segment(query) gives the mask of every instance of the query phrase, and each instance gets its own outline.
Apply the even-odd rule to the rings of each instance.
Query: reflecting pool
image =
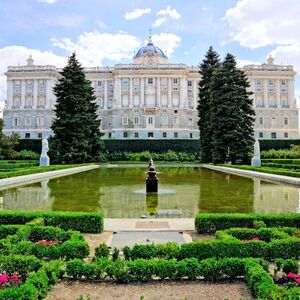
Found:
[[[151,217],[177,217],[188,218],[193,217],[198,212],[238,212],[242,213],[257,212],[300,212],[300,190],[297,186],[273,183],[257,179],[253,179],[200,168],[186,167],[163,167],[157,166],[160,193],[156,195],[145,195],[146,165],[143,167],[132,167],[128,166],[106,167],[62,177],[0,191],[0,209],[7,210],[22,210],[26,211],[35,210],[86,211],[104,211],[105,217],[114,218],[139,218],[143,216]]]

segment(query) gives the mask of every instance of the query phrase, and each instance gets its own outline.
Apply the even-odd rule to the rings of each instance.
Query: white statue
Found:
[[[49,152],[48,140],[44,138],[42,141],[42,150],[40,158],[40,166],[49,166],[50,164],[50,159],[48,155],[47,154],[48,150]]]
[[[260,149],[260,145],[258,140],[257,138],[254,144],[254,155],[251,160],[251,166],[260,167],[261,167]]]

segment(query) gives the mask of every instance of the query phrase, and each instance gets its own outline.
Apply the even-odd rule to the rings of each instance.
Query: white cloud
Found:
[[[236,61],[237,63],[237,67],[240,68],[244,67],[246,65],[252,65],[252,64],[256,65],[260,65],[261,63],[248,60],[240,59],[237,58]]]
[[[69,53],[75,50],[81,63],[85,66],[94,66],[101,65],[104,59],[113,60],[111,61],[119,62],[123,59],[127,59],[132,58],[133,54],[133,49],[139,48],[141,44],[137,37],[128,34],[124,32],[120,32],[116,34],[105,33],[101,33],[97,31],[91,32],[85,32],[80,34],[76,42],[75,42],[68,38],[60,39],[53,38],[52,40],[53,44],[57,47],[65,50]]]
[[[125,19],[128,20],[133,20],[139,18],[144,15],[147,14],[149,14],[151,12],[151,8],[139,9],[138,8],[134,9],[134,10],[130,12],[126,12],[124,16]]]
[[[300,41],[299,31],[300,25],[300,0],[263,0],[239,0],[234,7],[227,10],[223,19],[228,23],[231,30],[230,35],[232,40],[239,42],[241,46],[253,48],[251,49],[262,47],[269,45],[283,45],[292,44]]]
[[[175,9],[173,9],[169,6],[167,6],[166,9],[161,10],[156,13],[156,14],[158,17],[155,21],[153,25],[153,27],[158,27],[167,22],[168,20],[173,19],[173,20],[180,19],[181,17],[180,13]]]
[[[54,65],[58,67],[61,67],[65,65],[67,61],[66,57],[59,56],[51,52],[47,51],[42,51],[35,49],[27,48],[22,46],[18,46],[12,45],[14,46],[8,46],[0,49],[0,107],[4,105],[4,101],[6,98],[6,78],[4,74],[7,70],[7,66],[15,66],[19,64],[22,65],[26,65],[26,61],[31,53],[35,64],[40,65]]]
[[[174,51],[179,45],[181,41],[181,38],[178,36],[174,34],[170,33],[162,33],[158,35],[156,34],[155,33],[152,37],[153,43],[164,51],[168,57],[170,57]]]
[[[38,0],[38,2],[42,3],[53,4],[58,1],[56,0]]]

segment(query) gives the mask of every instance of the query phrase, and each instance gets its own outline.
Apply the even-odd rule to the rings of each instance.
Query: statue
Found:
[[[48,155],[47,154],[48,150],[49,152],[48,140],[44,138],[42,141],[42,150],[40,158],[40,166],[49,166],[50,164],[50,159]]]
[[[158,191],[158,177],[157,179],[155,168],[153,164],[153,161],[150,157],[149,161],[148,170],[147,175],[148,173],[148,177],[146,179],[146,193],[157,193]]]
[[[251,160],[251,166],[260,167],[261,167],[260,149],[260,145],[258,140],[257,138],[254,144],[254,155]]]

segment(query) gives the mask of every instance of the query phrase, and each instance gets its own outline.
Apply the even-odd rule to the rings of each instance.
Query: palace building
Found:
[[[197,120],[198,82],[201,78],[197,67],[191,67],[184,64],[171,64],[163,51],[152,43],[151,35],[147,44],[136,52],[132,64],[117,64],[113,67],[99,67],[85,68],[86,77],[90,80],[97,98],[99,116],[101,120],[101,130],[104,134],[103,138],[126,139],[199,139]],[[19,134],[21,138],[48,138],[51,134],[50,127],[53,119],[56,100],[52,90],[59,76],[60,69],[50,65],[35,65],[30,55],[25,66],[10,66],[5,74],[7,78],[7,97],[3,113],[5,125],[3,132],[8,135],[14,132]],[[268,62],[261,65],[248,65],[243,68],[250,80],[254,107],[256,112],[255,131],[255,138],[299,138],[298,117],[298,111],[294,94],[294,78],[296,73],[291,65],[285,66],[274,64],[273,58],[269,57]]]

